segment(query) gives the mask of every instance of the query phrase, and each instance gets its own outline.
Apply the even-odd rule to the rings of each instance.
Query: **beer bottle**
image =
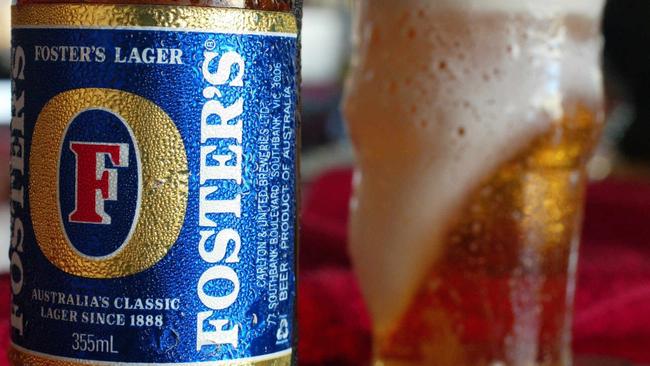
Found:
[[[221,365],[295,365],[295,267],[299,115],[299,37],[302,0],[132,0],[110,1],[19,0],[12,8],[11,235],[11,365],[164,364]]]

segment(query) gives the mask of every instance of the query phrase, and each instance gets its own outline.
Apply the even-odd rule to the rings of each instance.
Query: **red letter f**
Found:
[[[129,145],[118,143],[98,143],[76,142],[70,142],[70,148],[76,156],[76,176],[75,199],[75,209],[69,216],[70,222],[81,223],[110,225],[112,219],[104,210],[104,201],[109,200],[113,201],[117,199],[117,170],[105,168],[105,157],[108,157],[113,167],[128,167],[128,161]]]

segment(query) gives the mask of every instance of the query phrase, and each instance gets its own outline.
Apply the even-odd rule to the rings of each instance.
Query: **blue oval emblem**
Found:
[[[131,130],[118,115],[108,110],[100,109],[91,109],[82,112],[71,120],[66,130],[60,151],[59,188],[58,188],[61,218],[69,244],[83,255],[88,257],[101,258],[117,254],[123,245],[129,238],[136,224],[141,190],[140,164],[136,143]]]

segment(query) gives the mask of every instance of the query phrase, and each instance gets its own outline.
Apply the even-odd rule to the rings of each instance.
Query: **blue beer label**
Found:
[[[202,7],[60,4],[14,6],[12,57],[13,94],[11,192],[12,218],[11,259],[13,300],[11,318],[13,344],[10,356],[14,365],[77,365],[81,364],[292,365],[295,296],[296,184],[297,23],[293,15],[286,13]]]

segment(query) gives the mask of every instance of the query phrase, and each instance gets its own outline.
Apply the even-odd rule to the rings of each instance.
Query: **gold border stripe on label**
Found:
[[[113,362],[86,360],[79,360],[67,358],[49,356],[35,352],[30,351],[14,344],[9,350],[8,355],[12,365],[21,366],[100,366],[109,365],[132,366],[166,365],[175,366],[290,366],[292,358],[292,349],[265,356],[261,356],[248,359],[220,361],[211,361],[182,363],[143,363]]]
[[[297,23],[295,17],[288,13],[226,8],[193,7],[185,6],[76,4],[33,4],[12,7],[12,23],[14,27],[71,27],[104,28],[145,27],[231,33],[274,33],[297,34]]]

